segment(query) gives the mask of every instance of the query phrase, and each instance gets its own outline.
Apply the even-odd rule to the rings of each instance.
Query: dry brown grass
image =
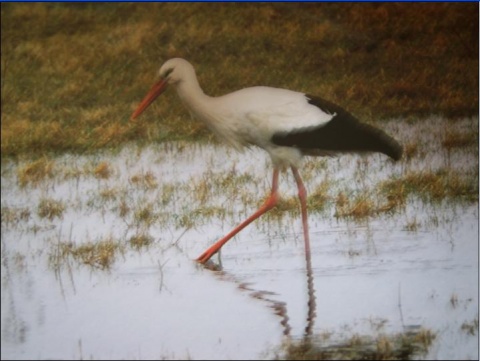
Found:
[[[436,336],[430,329],[421,329],[414,332],[406,332],[393,335],[380,335],[374,339],[366,336],[354,335],[348,339],[341,343],[328,346],[323,345],[324,342],[318,342],[310,340],[302,340],[285,345],[285,359],[292,360],[406,360],[417,359],[420,355],[425,355]]]
[[[136,174],[131,177],[130,180],[132,183],[142,187],[146,189],[153,189],[157,187],[158,185],[156,178],[151,172],[147,172],[143,174]]]
[[[28,221],[30,219],[31,213],[28,208],[19,208],[3,207],[2,205],[1,212],[1,221],[2,227],[8,227],[12,225],[16,225],[20,222]]]
[[[311,194],[308,195],[307,201],[308,209],[315,212],[320,212],[324,210],[327,203],[329,199],[328,191],[330,187],[330,183],[328,181],[324,181],[318,185]]]
[[[1,3],[1,157],[19,154],[72,151],[81,152],[116,146],[132,140],[145,142],[180,139],[204,139],[210,135],[201,123],[192,120],[171,91],[137,122],[129,122],[131,112],[155,79],[157,69],[166,59],[177,56],[189,59],[195,66],[201,82],[208,94],[219,95],[247,86],[264,85],[294,89],[320,95],[344,106],[362,119],[377,121],[384,117],[442,114],[452,117],[478,114],[478,3],[385,3],[363,4],[228,3],[220,4],[198,3]]]
[[[37,213],[39,217],[44,218],[51,220],[55,218],[62,218],[64,212],[66,207],[63,202],[48,198],[41,199],[37,208]]]
[[[400,178],[392,179],[380,183],[379,187],[383,193],[400,204],[404,204],[407,196],[410,194],[415,194],[435,201],[442,200],[446,198],[453,198],[459,200],[471,201],[473,202],[478,201],[478,173],[474,172],[468,177],[461,177],[458,173],[444,169],[441,169],[435,172],[430,171],[416,172],[410,172]]]
[[[408,143],[404,145],[404,158],[408,160],[412,159],[413,158],[417,155],[418,151],[418,144],[414,143]]]
[[[336,202],[336,210],[335,217],[351,217],[355,219],[360,219],[365,218],[378,213],[379,209],[375,205],[372,199],[367,195],[363,195],[355,197],[352,201],[342,192],[337,195]]]
[[[442,144],[446,149],[450,150],[453,148],[461,148],[469,146],[478,144],[478,133],[465,133],[454,131],[448,130],[445,134]]]
[[[17,171],[17,178],[19,183],[22,188],[29,184],[36,185],[40,182],[46,179],[50,179],[54,176],[54,172],[55,162],[46,158],[45,156],[34,161],[28,163],[20,167]]]
[[[79,262],[86,265],[103,270],[109,269],[115,261],[118,254],[124,251],[124,248],[117,242],[110,238],[96,242],[84,244],[77,246],[71,243],[60,243],[60,252],[55,256],[57,257],[56,262],[65,262],[70,257]]]
[[[143,234],[133,235],[129,240],[129,243],[132,248],[138,250],[142,249],[141,248],[149,246],[153,241],[153,239],[151,236]]]
[[[108,163],[106,162],[100,162],[96,167],[93,172],[96,178],[103,179],[108,179],[112,174],[112,170]]]

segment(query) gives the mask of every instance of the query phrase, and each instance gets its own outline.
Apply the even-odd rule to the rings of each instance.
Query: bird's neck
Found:
[[[187,108],[188,108],[196,114],[199,115],[203,112],[206,105],[211,97],[205,94],[200,86],[196,77],[192,77],[187,81],[183,81],[176,85],[176,90],[178,95]]]
[[[216,100],[220,98],[210,97],[204,93],[195,77],[177,84],[176,89],[179,96],[184,104],[196,118],[205,123],[207,127],[217,135],[222,140],[239,149],[242,147],[238,139],[234,136],[230,122],[226,121],[229,118],[225,118],[221,108]]]

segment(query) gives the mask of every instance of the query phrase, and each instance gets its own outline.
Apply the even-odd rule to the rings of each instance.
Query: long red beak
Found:
[[[155,83],[141,102],[137,108],[132,115],[130,119],[134,119],[140,115],[155,99],[165,91],[167,84],[167,79],[163,79]]]

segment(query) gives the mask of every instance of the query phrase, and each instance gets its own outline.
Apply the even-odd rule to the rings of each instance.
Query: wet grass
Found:
[[[70,258],[79,263],[90,267],[94,269],[109,270],[117,258],[119,254],[124,253],[125,249],[119,242],[110,237],[106,239],[80,245],[76,245],[70,242],[64,242],[58,243],[57,247],[50,255],[50,264],[54,269],[58,270],[64,265],[70,265]]]
[[[465,133],[454,131],[447,131],[443,140],[442,144],[446,149],[450,150],[453,148],[461,148],[470,146],[478,144],[478,133]]]
[[[25,161],[16,170],[18,184],[27,191],[46,186],[51,182],[59,184],[73,177],[77,180],[93,178],[99,181],[97,191],[90,191],[85,205],[67,205],[60,200],[42,199],[37,206],[36,215],[49,220],[61,218],[67,207],[75,207],[84,211],[101,210],[103,214],[113,213],[122,218],[129,228],[144,232],[152,227],[172,225],[176,228],[190,229],[217,221],[223,222],[234,215],[240,221],[260,206],[268,195],[269,180],[249,172],[240,172],[235,169],[235,164],[227,171],[218,172],[207,164],[204,174],[187,182],[165,181],[151,170],[143,170],[128,176],[127,183],[115,183],[116,167],[107,157],[95,157],[82,163],[63,162],[45,157],[32,161]],[[437,202],[447,201],[471,203],[478,202],[478,170],[474,168],[468,170],[449,168],[449,156],[458,153],[471,154],[472,142],[448,149],[439,142],[443,152],[442,165],[435,170],[417,170],[409,165],[425,159],[431,145],[415,142],[415,152],[411,152],[411,158],[402,160],[406,167],[388,179],[366,186],[361,184],[368,176],[369,158],[357,158],[351,184],[341,185],[340,179],[336,179],[329,169],[328,160],[323,159],[307,160],[302,173],[307,184],[314,180],[316,185],[308,192],[307,204],[309,213],[324,218],[333,216],[361,222],[386,214],[393,214],[404,210],[409,200],[419,198],[426,202]],[[278,205],[265,216],[266,221],[281,221],[287,217],[297,217],[301,214],[297,194],[288,195],[282,194]],[[18,212],[6,206],[3,222],[11,225],[21,219]],[[409,231],[417,231],[422,224],[414,217],[405,223],[404,228]],[[293,183],[293,178],[288,174],[281,177],[281,193],[289,189],[286,183]],[[181,154],[185,145],[178,143],[179,148],[166,151]],[[132,191],[141,191],[139,199],[133,199],[128,195]],[[451,132],[456,134],[463,132],[451,127]],[[296,189],[294,184],[290,184],[292,190]]]
[[[129,240],[129,243],[132,248],[136,250],[139,250],[145,247],[147,247],[153,242],[153,238],[151,236],[144,234],[133,235]]]
[[[377,212],[374,205],[372,200],[367,197],[363,195],[357,197],[351,201],[349,199],[342,191],[338,196],[336,200],[336,211],[335,215],[338,217],[352,217],[356,219],[359,219],[373,215]]]
[[[68,151],[80,153],[118,147],[132,140],[147,144],[153,141],[210,139],[211,135],[200,122],[192,120],[171,91],[137,122],[129,122],[131,112],[150,86],[161,63],[172,57],[185,57],[194,64],[207,94],[220,95],[246,86],[261,85],[289,88],[316,94],[344,106],[360,118],[372,123],[397,116],[412,118],[441,114],[454,119],[478,114],[478,3],[385,3],[339,4],[251,3],[247,4],[106,3],[69,4],[65,3],[1,3],[1,158],[26,154],[37,156]],[[478,140],[478,136],[452,134],[445,135],[444,146],[450,148]]]
[[[103,179],[108,179],[112,174],[112,170],[108,163],[106,162],[100,162],[95,168],[93,172],[96,178]]]
[[[163,162],[180,155],[188,157],[199,149],[182,142],[171,143],[160,151],[154,147],[155,161],[143,163],[132,171],[129,166],[137,166],[137,150],[129,148],[119,163],[116,152],[105,151],[86,157],[68,156],[9,162],[7,169],[2,171],[2,177],[10,173],[7,184],[35,197],[34,206],[2,204],[2,230],[16,227],[23,232],[34,232],[40,236],[49,226],[60,227],[58,239],[47,239],[49,264],[56,274],[66,269],[72,272],[73,266],[106,273],[111,272],[127,253],[170,247],[174,232],[219,227],[226,223],[236,223],[252,213],[261,203],[269,191],[271,177],[268,170],[261,174],[240,169],[237,162],[222,170],[214,164],[214,160],[207,157],[200,173],[180,179],[174,176],[167,178],[172,170],[165,171]],[[416,232],[426,225],[423,212],[448,212],[457,205],[478,203],[478,155],[471,141],[449,147],[443,144],[445,138],[438,138],[435,143],[425,142],[422,134],[417,138],[410,139],[412,152],[397,163],[384,162],[383,158],[349,157],[307,160],[302,171],[308,191],[308,211],[314,221],[330,218],[335,215],[340,224],[361,224],[388,214],[402,216],[412,200],[420,202],[425,209],[412,209],[399,227],[409,232]],[[434,338],[433,331],[424,330],[416,333],[409,332],[396,335],[383,335],[373,338],[358,335],[334,344],[323,342],[295,342],[284,346],[284,359],[413,359],[424,353]],[[259,233],[278,229],[277,223],[286,220],[279,232],[292,232],[291,219],[299,220],[300,209],[293,176],[282,174],[280,188],[283,196],[278,206],[256,223]],[[82,239],[65,238],[61,231],[67,213],[78,212],[82,217],[93,213],[95,218],[105,217],[104,224],[107,228],[114,219],[125,231],[119,235],[98,235],[101,230],[87,231]],[[459,129],[440,117],[434,124],[449,125],[450,134],[467,134],[460,128],[478,124],[477,119],[458,121]],[[470,336],[478,327],[478,318],[463,321],[459,331]],[[88,190],[76,198],[62,198],[55,190],[63,188],[79,191],[85,186]],[[448,304],[453,309],[460,309],[463,303],[453,292]],[[355,246],[345,252],[350,258],[361,257],[364,253]],[[411,126],[405,121],[398,121],[396,125],[401,129]],[[418,133],[413,124],[409,131]],[[456,164],[454,159],[460,159],[462,164]],[[385,176],[378,176],[377,171]]]
[[[469,322],[467,321],[463,322],[461,326],[461,330],[465,332],[469,335],[474,336],[478,334],[479,326],[478,314],[473,320]]]
[[[20,186],[24,187],[28,184],[33,184],[35,185],[42,181],[46,179],[50,179],[54,177],[53,171],[55,163],[51,160],[45,157],[43,157],[28,163],[18,169],[17,174],[17,178]]]
[[[421,329],[419,330],[406,332],[391,336],[381,335],[376,338],[366,337],[355,335],[349,339],[341,343],[326,346],[322,346],[323,341],[302,340],[298,342],[288,343],[285,347],[285,352],[284,357],[275,359],[298,360],[409,360],[416,359],[420,356],[425,355],[435,336],[433,332],[427,329]]]
[[[151,172],[147,172],[144,174],[139,174],[133,175],[130,179],[131,182],[136,185],[145,189],[153,189],[157,187],[158,183],[156,177]]]
[[[463,176],[458,173],[444,169],[440,169],[434,172],[430,171],[409,172],[401,177],[381,182],[380,187],[381,191],[391,199],[395,199],[397,203],[404,204],[408,195],[415,194],[421,197],[434,201],[440,201],[447,198],[472,202],[477,202],[479,190],[478,187],[478,172],[474,169],[468,177]]]
[[[42,198],[39,203],[37,209],[37,213],[40,218],[45,218],[51,221],[55,218],[62,218],[63,213],[66,209],[66,205],[62,202],[54,199],[46,198]]]
[[[2,205],[1,212],[1,221],[2,227],[8,227],[12,226],[12,227],[17,225],[21,222],[25,222],[29,220],[31,216],[31,211],[27,208],[14,208],[6,206],[4,208]]]

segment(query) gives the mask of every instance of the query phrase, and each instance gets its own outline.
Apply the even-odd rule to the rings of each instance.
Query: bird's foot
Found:
[[[206,268],[213,271],[218,271],[222,269],[221,265],[216,263],[209,259],[217,252],[209,252],[208,250],[201,255],[201,256],[196,259],[196,262],[200,263],[202,265]]]
[[[205,264],[216,252],[212,252],[210,249],[206,251],[196,259],[197,262],[201,264]]]

